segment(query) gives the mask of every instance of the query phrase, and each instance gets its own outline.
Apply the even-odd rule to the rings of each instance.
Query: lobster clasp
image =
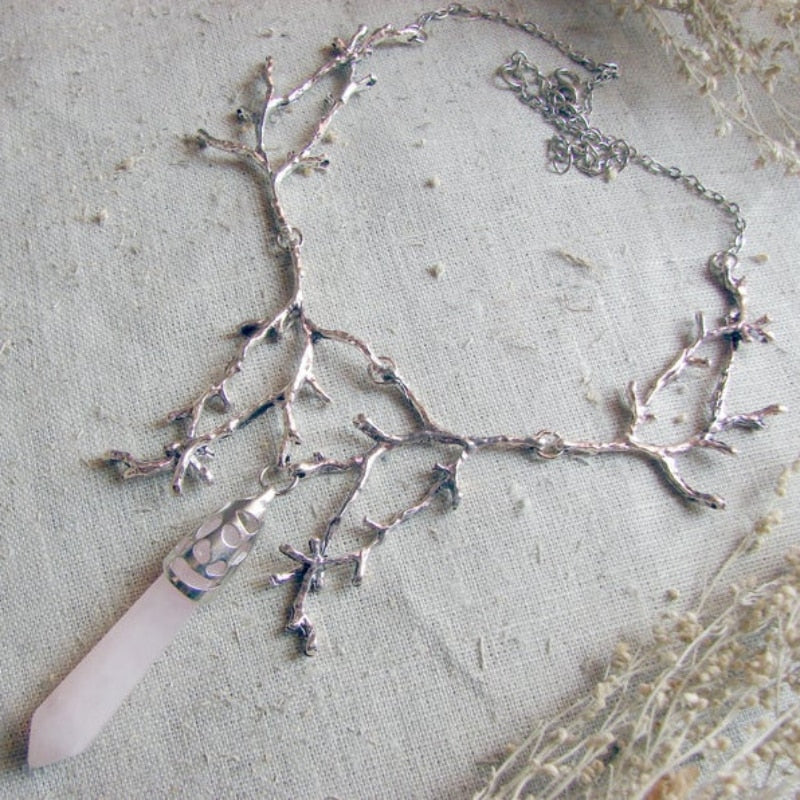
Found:
[[[562,116],[569,117],[579,116],[590,111],[590,93],[587,87],[575,73],[565,68],[559,68],[554,71],[550,78],[550,101],[555,112]]]

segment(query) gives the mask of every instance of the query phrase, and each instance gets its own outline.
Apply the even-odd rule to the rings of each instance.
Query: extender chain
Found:
[[[351,474],[352,480],[341,505],[304,553],[285,543],[279,550],[296,564],[289,572],[272,576],[271,585],[291,583],[297,587],[286,628],[301,636],[306,654],[316,651],[316,634],[307,610],[308,593],[322,587],[327,568],[345,566],[352,570],[354,584],[361,581],[370,552],[387,535],[441,498],[453,508],[461,499],[461,470],[468,458],[481,451],[514,451],[535,459],[612,454],[635,456],[657,466],[667,483],[683,498],[714,508],[725,507],[721,496],[696,490],[680,475],[679,459],[700,447],[732,454],[733,448],[720,437],[729,429],[762,429],[766,418],[783,410],[775,404],[747,413],[732,414],[726,410],[726,393],[740,344],[771,341],[766,317],[748,321],[744,277],[735,274],[746,224],[738,205],[678,168],[666,166],[620,139],[608,136],[589,124],[594,87],[619,77],[616,63],[597,63],[533,23],[516,20],[497,12],[453,4],[423,15],[405,28],[385,25],[370,32],[364,25],[347,41],[336,38],[325,60],[312,74],[285,94],[276,92],[272,58],[267,58],[262,74],[265,91],[258,111],[238,110],[238,118],[255,129],[255,146],[217,138],[200,129],[196,143],[243,159],[262,178],[277,245],[285,253],[291,286],[289,299],[273,316],[243,323],[238,330],[239,346],[216,381],[191,403],[171,413],[167,420],[182,427],[182,437],[166,446],[162,457],[148,461],[117,450],[104,457],[126,478],[169,472],[175,492],[181,493],[187,475],[210,481],[209,461],[216,443],[271,409],[282,416],[282,435],[276,461],[261,472],[262,485],[280,476],[291,488],[304,479],[323,474]],[[283,181],[296,172],[325,171],[330,160],[318,150],[334,118],[354,96],[374,85],[376,78],[360,68],[379,45],[419,45],[427,41],[430,24],[448,18],[491,21],[519,30],[555,48],[589,76],[585,79],[565,67],[545,75],[521,52],[513,53],[497,74],[521,102],[538,112],[556,131],[548,143],[549,165],[560,174],[574,168],[587,175],[611,178],[630,164],[673,181],[714,205],[730,219],[734,234],[727,248],[709,257],[710,274],[725,297],[725,314],[713,328],[697,313],[695,337],[644,390],[632,382],[627,387],[628,423],[612,441],[569,440],[549,429],[522,436],[472,436],[450,431],[435,421],[389,357],[377,354],[368,343],[349,332],[321,327],[308,316],[304,301],[303,236],[285,215],[280,196]],[[331,401],[315,376],[315,362],[321,342],[335,342],[360,352],[372,381],[411,413],[411,430],[389,433],[361,414],[353,422],[365,439],[364,449],[341,461],[316,453],[310,461],[292,462],[292,448],[301,442],[294,411],[304,392]],[[433,467],[427,488],[417,502],[383,521],[365,518],[364,545],[355,552],[331,554],[331,544],[345,514],[367,483],[376,461],[400,447],[436,445],[455,455]],[[643,437],[644,426],[654,418],[650,407],[657,396],[693,366],[717,370],[705,420],[682,442],[656,445]],[[257,401],[245,408],[235,408],[228,391],[253,348],[279,340],[290,332],[300,340],[293,376],[285,385],[267,388]],[[323,111],[300,147],[279,158],[268,154],[267,137],[271,121],[327,78],[339,79]],[[225,416],[224,420],[201,433],[207,412]],[[706,346],[716,347],[721,354],[713,363],[699,353]]]

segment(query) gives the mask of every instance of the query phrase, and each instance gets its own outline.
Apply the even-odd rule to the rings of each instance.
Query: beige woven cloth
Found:
[[[273,455],[277,423],[268,415],[217,448],[216,483],[175,498],[162,477],[122,485],[90,461],[113,446],[152,456],[175,434],[154,423],[203,390],[232,352],[231,330],[276,308],[285,291],[253,177],[215,155],[189,153],[182,138],[199,127],[232,136],[231,111],[248,102],[247,81],[266,54],[273,54],[278,88],[291,86],[320,64],[320,47],[365,25],[410,22],[423,8],[397,1],[136,3],[7,4],[0,13],[1,180],[0,291],[0,501],[3,507],[0,547],[2,765],[0,795],[10,798],[466,798],[481,785],[485,767],[531,724],[585,689],[616,639],[646,636],[672,586],[689,600],[740,536],[770,504],[776,476],[798,452],[798,418],[790,412],[754,435],[730,434],[739,456],[706,453],[687,459],[685,472],[695,486],[727,497],[726,512],[686,506],[644,462],[624,457],[536,462],[515,455],[479,454],[463,470],[464,501],[456,512],[431,511],[387,539],[358,589],[337,573],[309,606],[319,628],[320,654],[308,660],[282,628],[291,594],[265,588],[269,574],[289,568],[276,546],[285,541],[301,548],[341,500],[347,481],[317,479],[276,504],[257,550],[221,598],[197,614],[87,753],[33,774],[23,767],[28,721],[35,707],[152,580],[172,542],[227,500],[253,492],[260,467]],[[628,381],[650,382],[690,336],[696,310],[716,320],[723,302],[706,275],[705,260],[730,237],[723,214],[670,183],[630,169],[610,183],[551,172],[544,163],[548,126],[495,84],[494,69],[517,48],[547,69],[569,65],[550,47],[497,25],[451,21],[435,26],[425,46],[382,50],[370,66],[379,81],[337,118],[329,173],[286,182],[286,209],[305,237],[309,310],[320,324],[350,330],[391,356],[443,426],[467,433],[533,433],[546,427],[574,438],[612,438],[625,422],[618,399]],[[623,79],[597,90],[593,121],[667,163],[679,165],[741,204],[750,226],[744,260],[755,314],[771,312],[777,345],[744,347],[732,386],[730,408],[746,412],[776,401],[795,407],[798,393],[798,186],[774,170],[752,171],[753,147],[738,135],[718,140],[705,102],[676,80],[670,63],[634,19],[621,24],[601,3],[551,1],[510,6],[598,59],[618,61]],[[352,353],[320,349],[320,379],[335,401],[324,409],[311,399],[299,414],[307,452],[346,453],[363,444],[350,421],[361,410],[389,430],[403,430],[404,418],[372,391]],[[343,548],[365,514],[383,520],[417,497],[439,452],[422,448],[382,462],[342,533]],[[661,427],[703,410],[690,380]],[[310,115],[300,107],[274,134],[284,153]],[[283,367],[263,358],[250,389]],[[767,571],[776,554],[767,547],[752,563]]]

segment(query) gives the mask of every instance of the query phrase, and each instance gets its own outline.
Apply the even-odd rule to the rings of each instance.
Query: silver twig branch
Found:
[[[262,75],[266,88],[260,110],[251,116],[256,132],[255,147],[217,138],[200,129],[197,144],[243,158],[262,177],[277,244],[288,256],[291,287],[289,299],[275,314],[267,318],[245,322],[239,327],[240,343],[234,356],[225,366],[219,379],[188,405],[172,412],[168,417],[169,422],[185,422],[184,438],[166,445],[162,458],[140,459],[127,452],[113,451],[107,454],[107,460],[120,466],[125,478],[171,471],[174,491],[181,493],[187,475],[195,475],[205,480],[213,479],[208,465],[213,445],[272,408],[280,409],[284,430],[277,461],[278,470],[289,464],[291,447],[301,441],[294,411],[300,393],[307,388],[327,403],[330,399],[320,385],[314,373],[315,345],[322,340],[330,340],[355,347],[366,357],[371,373],[378,377],[390,360],[376,355],[367,343],[348,333],[320,328],[307,315],[304,304],[302,246],[302,234],[287,219],[280,200],[280,186],[286,178],[299,170],[325,171],[329,163],[327,158],[314,152],[335,116],[353,96],[375,84],[374,75],[357,75],[358,64],[380,44],[419,42],[422,33],[416,26],[400,29],[387,25],[370,33],[363,25],[348,42],[338,39],[333,43],[329,59],[309,77],[286,94],[280,95],[275,92],[272,58],[267,58]],[[272,387],[246,408],[234,410],[230,397],[230,384],[244,368],[246,358],[253,347],[263,342],[275,342],[291,330],[300,331],[302,349],[292,377],[284,386]],[[267,143],[270,121],[332,73],[342,77],[341,85],[302,146],[278,160],[268,156]],[[200,427],[208,410],[229,414],[224,422],[202,433]],[[240,109],[239,118],[249,116]]]
[[[745,279],[735,273],[746,224],[738,206],[694,177],[642,154],[624,140],[605,135],[588,124],[594,87],[617,77],[617,65],[595,62],[533,24],[454,4],[403,27],[383,26],[371,32],[363,26],[347,41],[336,39],[323,65],[286,94],[277,94],[271,57],[263,67],[264,94],[258,112],[238,112],[255,129],[255,145],[217,138],[202,130],[197,135],[198,144],[240,158],[253,167],[263,183],[277,245],[287,256],[290,287],[288,300],[274,315],[241,324],[239,345],[217,380],[191,403],[169,414],[169,422],[183,425],[183,437],[166,445],[162,458],[140,459],[127,452],[113,451],[105,456],[127,478],[169,471],[175,492],[181,492],[188,475],[211,481],[208,464],[214,445],[272,408],[281,415],[282,429],[276,462],[262,472],[262,483],[277,473],[295,484],[326,473],[353,475],[346,495],[319,535],[311,537],[306,553],[284,543],[279,550],[295,564],[290,571],[272,576],[272,585],[296,584],[287,628],[301,636],[307,654],[316,650],[316,632],[308,610],[309,595],[322,587],[328,568],[350,568],[355,584],[362,580],[371,551],[403,524],[441,499],[449,508],[461,501],[461,471],[467,460],[482,451],[513,451],[540,461],[566,456],[629,455],[653,464],[680,498],[714,508],[725,507],[721,496],[696,489],[681,474],[679,459],[700,448],[733,454],[734,448],[721,437],[733,428],[756,430],[783,408],[775,403],[746,413],[728,413],[726,400],[735,358],[741,344],[771,341],[767,317],[748,321]],[[450,431],[436,422],[389,357],[377,354],[367,342],[348,332],[319,326],[307,315],[303,288],[302,234],[287,218],[280,200],[281,183],[296,171],[325,171],[330,159],[317,151],[332,121],[354,96],[374,85],[375,77],[358,69],[378,45],[423,43],[427,24],[453,16],[499,22],[547,42],[589,73],[588,81],[564,68],[546,76],[521,53],[514,54],[498,71],[508,88],[557,130],[547,148],[552,169],[562,173],[573,167],[588,175],[611,177],[630,164],[650,174],[667,177],[714,205],[730,218],[735,232],[729,247],[709,258],[710,273],[725,297],[726,310],[717,325],[709,329],[702,314],[696,314],[696,335],[642,391],[633,381],[626,388],[628,420],[616,438],[605,441],[569,439],[547,428],[530,435],[469,435]],[[309,461],[294,462],[291,454],[301,439],[294,410],[305,389],[325,402],[331,401],[314,374],[318,343],[335,342],[361,353],[374,384],[391,393],[410,414],[411,422],[404,432],[387,432],[363,414],[354,419],[355,426],[364,436],[364,450],[340,461],[317,453]],[[364,518],[361,547],[351,552],[331,553],[337,530],[368,483],[376,463],[396,449],[427,446],[448,455],[435,463],[422,496],[384,521]],[[714,382],[704,418],[680,442],[654,443],[646,433],[655,401],[690,368],[714,370]],[[229,391],[253,347],[281,339],[292,330],[302,342],[291,377],[285,384],[267,389],[246,408],[235,408]],[[267,141],[272,119],[328,77],[338,79],[337,88],[300,147],[279,158],[268,155]],[[200,431],[208,412],[225,414],[225,421]],[[704,355],[711,347],[717,355],[713,360]]]

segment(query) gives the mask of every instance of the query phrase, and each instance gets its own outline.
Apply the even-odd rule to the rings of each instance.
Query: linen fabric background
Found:
[[[740,454],[696,453],[681,464],[692,485],[727,497],[725,512],[687,505],[646,462],[622,456],[537,462],[515,454],[479,453],[463,469],[464,500],[456,511],[432,510],[392,534],[373,554],[363,586],[334,571],[309,606],[319,630],[320,655],[307,659],[283,628],[291,591],[267,588],[269,575],[292,567],[276,548],[285,541],[301,549],[343,499],[348,478],[312,479],[274,504],[256,550],[221,596],[199,611],[85,754],[33,773],[24,766],[29,719],[35,708],[149,584],[175,540],[228,500],[255,492],[259,470],[276,453],[277,417],[268,414],[216,448],[216,483],[173,496],[166,475],[122,484],[93,460],[112,447],[155,456],[178,433],[157,422],[205,389],[234,351],[230,333],[246,320],[275,313],[288,286],[253,176],[233,160],[187,147],[184,137],[201,127],[226,138],[237,135],[233,111],[252,102],[252,78],[266,54],[274,56],[277,88],[283,92],[315,69],[333,36],[351,37],[360,24],[407,23],[428,8],[405,2],[75,2],[4,3],[0,16],[2,231],[0,238],[0,390],[2,394],[0,583],[2,755],[0,795],[9,798],[454,798],[471,796],[507,745],[591,686],[616,640],[643,641],[664,610],[689,605],[741,536],[777,502],[786,522],[746,567],[768,575],[797,531],[796,498],[776,499],[776,477],[798,455],[798,182],[771,168],[754,171],[755,148],[738,133],[720,140],[705,101],[675,77],[673,66],[636,17],[620,21],[600,2],[517,2],[501,7],[553,31],[593,57],[620,63],[621,80],[596,89],[593,122],[668,164],[676,164],[741,204],[749,225],[741,269],[749,277],[752,317],[770,312],[776,344],[743,346],[731,386],[730,411],[749,411],[779,401],[790,409],[761,432],[728,436]],[[443,427],[459,432],[528,434],[547,428],[574,439],[612,439],[626,422],[620,397],[630,379],[647,386],[687,341],[698,309],[715,322],[724,308],[704,264],[732,235],[723,213],[672,183],[630,167],[611,183],[548,170],[544,150],[553,129],[496,83],[495,69],[517,48],[547,71],[571,63],[543,43],[499,25],[455,20],[432,25],[426,45],[382,49],[366,66],[379,80],[335,119],[328,174],[293,177],[284,184],[286,213],[304,235],[308,311],[321,324],[350,331],[388,353]],[[361,411],[390,432],[407,430],[408,421],[368,380],[356,354],[329,344],[318,349],[319,378],[335,401],[328,407],[307,396],[297,408],[304,442],[297,454],[350,455],[366,443],[350,422]],[[362,517],[385,519],[417,498],[441,451],[423,447],[386,457],[342,527],[341,548],[354,547]],[[655,441],[673,441],[702,410],[709,384],[700,369],[687,374],[652,428]],[[288,376],[285,349],[265,346],[255,354],[240,398]],[[325,88],[270,129],[275,155],[298,147],[297,133],[318,113]]]

